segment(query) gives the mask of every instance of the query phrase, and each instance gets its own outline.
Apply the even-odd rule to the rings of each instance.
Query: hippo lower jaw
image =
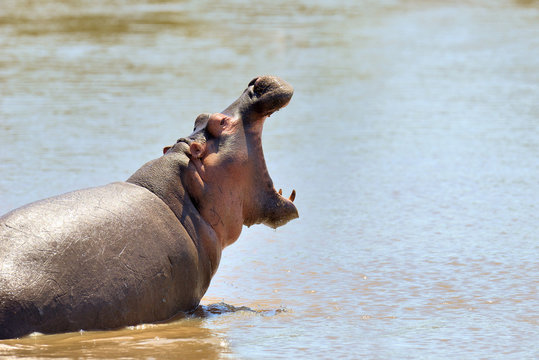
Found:
[[[300,217],[297,209],[293,203],[296,193],[294,189],[288,199],[282,196],[282,189],[277,193],[274,188],[273,192],[266,201],[264,208],[265,213],[260,222],[261,223],[274,229],[284,225],[290,221]]]

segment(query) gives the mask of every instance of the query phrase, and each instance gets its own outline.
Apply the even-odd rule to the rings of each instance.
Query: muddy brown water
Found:
[[[276,186],[288,192],[295,188],[301,218],[276,231],[258,225],[244,230],[238,242],[225,250],[219,270],[197,313],[163,324],[137,326],[119,330],[32,336],[0,342],[0,358],[215,359],[344,358],[478,358],[529,359],[539,357],[539,217],[539,3],[535,1],[329,1],[147,1],[111,2],[102,0],[36,1],[2,0],[0,14],[0,213],[61,192],[125,179],[143,163],[160,155],[162,147],[190,133],[197,114],[223,110],[256,74],[276,74],[294,85],[296,92],[289,106],[268,119],[263,139],[267,163]]]

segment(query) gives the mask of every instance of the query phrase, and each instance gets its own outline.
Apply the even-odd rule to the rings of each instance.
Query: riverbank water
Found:
[[[190,133],[197,114],[223,110],[255,75],[276,74],[296,87],[292,103],[267,121],[263,140],[267,164],[276,186],[287,193],[296,188],[299,219],[276,231],[260,226],[245,228],[238,242],[224,251],[222,262],[198,314],[164,324],[140,326],[114,331],[61,334],[0,341],[0,357],[13,358],[304,359],[477,358],[530,359],[539,357],[538,243],[539,163],[539,3],[535,1],[309,1],[141,1],[119,2],[75,0],[30,2],[7,0],[0,11],[0,213],[4,213],[25,203],[72,190],[125,179],[145,162],[160,155],[163,147]]]

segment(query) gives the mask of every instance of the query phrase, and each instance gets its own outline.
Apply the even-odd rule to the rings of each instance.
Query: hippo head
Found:
[[[288,104],[293,94],[293,88],[283,80],[272,76],[264,76],[253,79],[241,96],[221,113],[201,114],[196,119],[193,133],[189,137],[179,139],[174,148],[183,146],[183,151],[189,158],[187,169],[183,172],[182,181],[195,206],[202,216],[216,231],[224,246],[231,244],[239,237],[242,225],[251,225],[261,223],[276,228],[299,216],[293,203],[295,191],[287,198],[283,197],[281,190],[276,191],[267,169],[262,148],[261,138],[264,122],[271,114]]]

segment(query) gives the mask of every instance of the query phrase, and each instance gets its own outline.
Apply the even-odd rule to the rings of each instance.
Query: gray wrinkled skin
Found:
[[[266,76],[254,79],[240,97],[221,114],[199,115],[192,135],[167,148],[163,156],[147,163],[126,181],[72,192],[29,204],[0,217],[0,339],[18,337],[34,332],[50,333],[94,329],[108,329],[169,319],[179,312],[194,310],[207,289],[219,263],[222,249],[236,240],[243,225],[262,223],[275,228],[299,216],[292,198],[286,199],[276,192],[265,165],[260,138],[265,117],[289,103],[293,89],[280,78]]]

